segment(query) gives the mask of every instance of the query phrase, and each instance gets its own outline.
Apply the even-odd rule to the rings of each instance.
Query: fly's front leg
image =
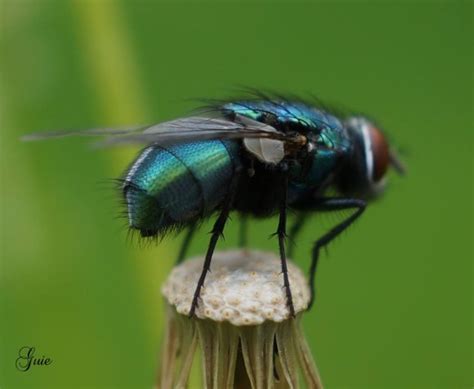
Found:
[[[315,242],[312,252],[312,259],[309,272],[310,277],[309,284],[311,292],[311,299],[308,308],[311,308],[314,301],[315,292],[314,283],[319,255],[321,248],[328,244],[354,222],[364,211],[366,207],[366,202],[360,199],[342,198],[323,198],[313,209],[321,211],[332,211],[350,209],[356,209],[355,212],[348,217],[325,234]]]
[[[238,178],[240,174],[240,170],[237,170],[234,174],[230,187],[225,199],[219,216],[215,223],[211,232],[211,237],[205,259],[202,270],[193,298],[189,314],[189,317],[193,317],[198,306],[198,302],[201,289],[204,283],[207,273],[210,269],[212,257],[214,251],[219,237],[223,235],[224,226],[228,218],[237,187]]]
[[[278,236],[280,257],[281,263],[281,267],[287,303],[291,317],[295,317],[295,313],[288,275],[288,271],[286,253],[285,249],[286,231],[287,209],[288,176],[286,168],[282,179],[281,197],[280,202],[279,222],[276,234]]]

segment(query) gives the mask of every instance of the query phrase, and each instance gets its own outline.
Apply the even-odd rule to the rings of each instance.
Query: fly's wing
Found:
[[[93,136],[112,136],[125,135],[137,132],[143,131],[144,126],[138,126],[136,127],[120,129],[104,128],[99,128],[83,130],[57,131],[41,132],[28,134],[21,137],[21,141],[37,141],[56,138],[61,138],[79,136]]]
[[[263,123],[252,121],[241,122],[222,119],[203,117],[188,117],[158,124],[144,128],[143,131],[120,136],[107,138],[99,144],[106,146],[118,144],[137,143],[151,143],[161,145],[175,143],[207,140],[216,139],[242,139],[246,138],[273,139],[282,142],[292,139],[284,134],[277,131],[272,127]]]
[[[298,136],[281,133],[271,126],[242,116],[237,116],[235,121],[225,119],[196,116],[173,120],[155,125],[135,128],[127,130],[101,129],[96,129],[80,131],[40,133],[24,136],[23,140],[29,141],[70,136],[105,136],[105,139],[97,143],[98,146],[109,146],[122,144],[139,143],[160,145],[217,139],[245,139],[244,143],[248,151],[264,162],[277,163],[283,159],[285,143],[290,143],[302,146],[302,139]]]
[[[106,138],[94,144],[100,147],[136,143],[161,145],[218,139],[242,139],[245,149],[263,162],[271,164],[277,164],[284,158],[286,149],[297,149],[303,147],[306,143],[306,138],[299,134],[286,134],[278,131],[271,126],[237,114],[234,120],[197,116],[178,119],[154,125],[129,129],[96,129],[66,132],[62,131],[27,135],[21,139],[30,141],[71,136],[101,136]]]
[[[221,139],[267,138],[283,141],[290,140],[294,138],[277,131],[271,126],[253,120],[237,121],[236,122],[224,119],[213,118],[196,116],[178,119],[149,126],[144,126],[127,129],[97,129],[35,133],[23,136],[22,141],[34,141],[72,136],[101,136],[107,138],[99,143],[104,146],[118,144],[143,143],[147,144],[151,143],[160,144],[194,141],[198,140]]]

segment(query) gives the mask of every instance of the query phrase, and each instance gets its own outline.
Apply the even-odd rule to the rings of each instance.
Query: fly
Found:
[[[121,178],[121,188],[127,209],[129,228],[139,231],[142,237],[163,236],[171,231],[188,230],[177,261],[183,260],[198,221],[213,214],[217,214],[199,281],[196,287],[189,314],[193,316],[198,305],[200,292],[211,265],[212,256],[219,238],[222,234],[230,212],[235,211],[241,214],[243,222],[241,242],[245,241],[246,220],[248,216],[263,218],[278,215],[279,219],[275,234],[278,238],[282,275],[290,315],[295,315],[287,269],[287,209],[291,206],[297,213],[297,219],[288,232],[290,239],[294,240],[311,213],[345,210],[354,210],[349,216],[316,240],[313,246],[310,270],[311,307],[314,300],[314,282],[320,251],[354,222],[365,210],[368,202],[383,193],[389,165],[401,174],[404,169],[380,128],[365,116],[340,117],[326,109],[302,101],[261,96],[258,98],[215,104],[201,116],[186,117],[150,126],[128,130],[101,129],[26,135],[23,140],[35,140],[72,135],[87,135],[104,136],[101,145],[138,143],[147,144]],[[338,196],[328,196],[329,192],[334,193]]]

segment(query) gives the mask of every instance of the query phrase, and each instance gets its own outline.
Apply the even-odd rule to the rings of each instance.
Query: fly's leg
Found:
[[[185,257],[186,254],[189,246],[191,242],[193,236],[196,230],[196,226],[192,224],[192,226],[188,228],[182,244],[177,258],[176,263],[177,264],[181,263]]]
[[[285,172],[284,174],[282,182],[280,206],[279,218],[279,222],[276,234],[278,236],[280,257],[281,263],[281,267],[287,303],[291,316],[295,318],[295,313],[288,275],[287,261],[285,249],[286,231],[287,207],[288,176]]]
[[[297,218],[291,227],[288,236],[288,243],[289,241],[288,250],[288,257],[293,259],[293,255],[295,247],[296,238],[302,229],[307,219],[307,215],[304,213],[298,213]]]
[[[206,255],[201,274],[199,278],[197,286],[195,290],[191,306],[189,313],[189,317],[193,317],[198,306],[198,302],[201,289],[204,283],[207,273],[210,269],[211,262],[213,253],[219,237],[223,235],[224,226],[229,216],[229,214],[232,204],[237,186],[238,178],[241,171],[235,171],[229,190],[224,200],[220,214],[213,227],[211,233],[211,237]]]
[[[247,215],[243,214],[242,214],[240,219],[239,234],[239,242],[238,244],[240,248],[245,248],[247,245],[247,239],[248,223],[248,219]]]
[[[350,209],[356,209],[355,212],[330,230],[315,242],[312,251],[312,259],[309,272],[310,277],[309,284],[311,293],[311,297],[308,309],[310,309],[314,301],[315,291],[314,283],[319,255],[321,248],[328,244],[354,222],[364,211],[366,207],[366,202],[360,199],[342,198],[324,198],[316,205],[315,209],[321,211],[332,211]]]
[[[228,202],[224,207],[215,223],[211,232],[211,237],[209,245],[207,251],[201,274],[199,278],[197,286],[195,290],[189,314],[189,317],[193,317],[198,306],[198,301],[201,289],[204,284],[205,278],[210,268],[213,253],[219,238],[223,233],[224,227],[229,215],[230,202]]]

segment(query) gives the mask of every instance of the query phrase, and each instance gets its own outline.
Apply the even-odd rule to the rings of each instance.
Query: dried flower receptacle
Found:
[[[300,325],[300,319],[309,302],[309,290],[303,273],[293,264],[289,262],[289,273],[296,318],[290,317],[282,284],[279,258],[273,254],[256,251],[238,250],[214,253],[212,272],[207,276],[205,286],[202,290],[200,303],[194,318],[189,319],[188,314],[203,258],[193,258],[174,268],[161,290],[168,303],[166,331],[162,353],[158,385],[161,389],[186,387],[195,353],[198,347],[202,352],[202,369],[205,388],[299,388],[300,375],[308,388],[322,388],[319,375]]]

